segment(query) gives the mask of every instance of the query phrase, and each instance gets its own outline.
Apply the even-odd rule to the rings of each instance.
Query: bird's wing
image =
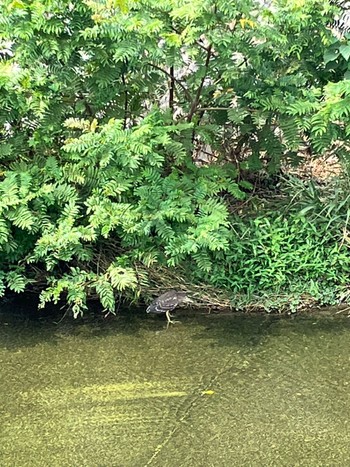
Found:
[[[173,296],[171,296],[161,298],[160,296],[158,301],[157,299],[156,307],[165,310],[171,310],[177,306],[178,304],[178,302],[177,297],[172,295]]]

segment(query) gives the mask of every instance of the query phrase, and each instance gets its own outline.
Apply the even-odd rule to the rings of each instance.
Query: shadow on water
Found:
[[[250,348],[259,345],[269,334],[274,324],[279,319],[272,315],[256,314],[254,315],[250,314],[232,313],[234,314],[221,316],[219,315],[209,315],[205,316],[201,315],[195,318],[196,322],[203,327],[197,333],[194,340],[199,340],[210,337],[212,341],[211,346],[221,346],[226,347],[232,345]]]
[[[191,328],[195,330],[191,336],[193,343],[210,338],[210,347],[219,346],[226,347],[234,345],[243,348],[252,348],[261,344],[271,335],[282,334],[284,329],[290,333],[300,333],[306,337],[326,333],[340,333],[350,329],[350,320],[341,315],[323,316],[321,311],[316,315],[309,314],[291,317],[283,315],[258,313],[254,314],[240,313],[210,314],[206,312],[178,309],[177,318],[182,322],[167,329],[165,317],[160,315],[146,315],[144,308],[122,309],[115,315],[103,315],[100,308],[94,303],[90,304],[89,311],[83,318],[74,319],[58,307],[49,307],[43,311],[38,309],[35,297],[29,296],[25,300],[16,298],[0,304],[0,346],[9,350],[24,347],[32,347],[40,343],[46,342],[52,346],[58,345],[61,339],[70,336],[88,339],[105,338],[111,336],[123,335],[132,337],[136,339],[142,339],[145,332],[163,333],[167,332],[171,335],[178,333],[180,337],[184,328]]]
[[[28,301],[14,300],[9,303],[0,304],[0,345],[10,350],[22,347],[33,347],[40,343],[46,342],[52,345],[57,345],[61,339],[70,336],[80,337],[85,339],[103,337],[120,334],[137,337],[142,329],[144,320],[139,310],[125,310],[115,315],[104,316],[95,304],[91,305],[88,313],[82,318],[75,319],[59,307],[50,307],[43,311],[38,309],[36,301]]]
[[[118,335],[131,336],[135,339],[142,339],[145,332],[178,334],[180,339],[184,328],[191,328],[196,329],[191,337],[194,344],[201,340],[210,338],[211,342],[210,346],[229,346],[233,344],[248,348],[258,345],[267,337],[276,321],[280,320],[279,316],[259,314],[252,315],[235,313],[222,315],[218,314],[209,314],[205,311],[178,310],[177,317],[181,322],[167,329],[165,317],[161,315],[146,315],[144,308],[121,309],[116,316],[112,315],[105,317],[96,304],[92,303],[83,319],[74,319],[58,307],[49,307],[43,311],[37,309],[37,302],[32,296],[25,300],[15,299],[0,305],[0,346],[14,350],[21,347],[33,347],[40,343],[46,342],[52,346],[58,345],[61,339],[71,336],[87,339],[105,338],[111,336]]]

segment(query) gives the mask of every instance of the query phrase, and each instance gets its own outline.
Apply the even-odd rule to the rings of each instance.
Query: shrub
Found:
[[[342,255],[336,242],[314,231],[313,224],[302,217],[265,216],[242,223],[229,213],[233,202],[243,199],[252,187],[244,178],[244,172],[266,168],[271,173],[278,171],[284,157],[296,161],[299,145],[307,136],[318,151],[347,134],[339,120],[345,121],[346,81],[327,83],[337,75],[324,62],[325,53],[333,47],[334,39],[327,25],[337,10],[326,1],[276,1],[273,10],[256,1],[165,1],[156,3],[150,0],[100,2],[76,0],[34,2],[4,0],[0,20],[2,28],[0,75],[0,258],[1,262],[0,295],[8,288],[20,293],[28,286],[41,286],[41,305],[65,295],[75,315],[85,310],[87,296],[96,292],[105,310],[114,311],[116,294],[136,299],[147,287],[147,270],[156,267],[184,267],[193,280],[202,280],[237,291],[268,287],[272,280],[284,286],[296,271],[314,281],[325,272],[331,281],[328,254],[332,251],[337,259],[334,268],[339,267]],[[200,166],[197,161],[207,148],[214,162]],[[301,246],[302,237],[289,238],[301,230],[307,232],[308,246]],[[332,110],[331,104],[335,94],[343,109]],[[293,255],[299,255],[295,266],[290,269]],[[321,253],[311,251],[319,240]]]

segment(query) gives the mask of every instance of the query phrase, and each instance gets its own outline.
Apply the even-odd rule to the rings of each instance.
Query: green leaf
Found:
[[[325,51],[324,56],[324,60],[325,64],[326,64],[337,59],[339,55],[339,50],[334,50],[328,49],[330,50]]]
[[[348,61],[350,56],[350,44],[342,44],[339,48],[340,55],[341,54],[344,58],[347,62]]]
[[[23,292],[28,282],[28,280],[23,274],[16,271],[12,271],[7,274],[6,279],[8,288],[16,293]]]

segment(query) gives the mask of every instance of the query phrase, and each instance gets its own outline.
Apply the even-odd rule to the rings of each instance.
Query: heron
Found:
[[[191,303],[192,301],[188,298],[186,293],[182,291],[169,290],[158,297],[150,304],[146,310],[147,313],[161,314],[165,314],[167,318],[168,324],[173,324],[177,322],[172,320],[173,317],[170,313],[179,305],[183,303]]]

